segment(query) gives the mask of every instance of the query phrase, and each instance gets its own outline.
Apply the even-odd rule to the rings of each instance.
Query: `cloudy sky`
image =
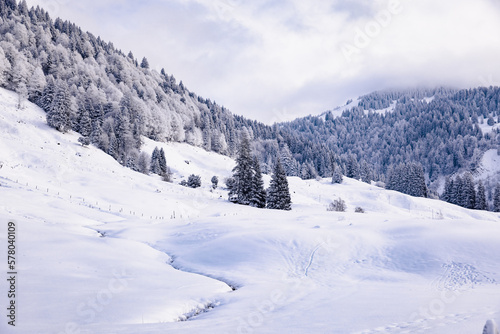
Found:
[[[70,20],[126,52],[131,50],[139,61],[146,55],[152,68],[165,70],[180,80],[192,91],[225,106],[235,113],[268,123],[292,119],[298,116],[317,114],[343,104],[348,99],[376,90],[389,88],[444,85],[458,87],[500,84],[500,2],[496,0],[348,0],[251,0],[84,0],[27,0],[29,6],[39,5],[50,12],[52,16]]]

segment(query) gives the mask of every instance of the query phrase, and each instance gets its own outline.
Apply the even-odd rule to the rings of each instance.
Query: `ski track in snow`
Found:
[[[308,272],[311,266],[314,259],[314,256],[317,251],[322,245],[320,244],[313,250],[310,256],[309,261],[304,271],[304,275],[307,276],[308,276]]]
[[[445,290],[458,291],[471,289],[478,285],[489,284],[497,284],[496,280],[479,271],[473,265],[462,263],[452,262],[448,264],[443,264],[444,272],[432,284],[439,290]]]

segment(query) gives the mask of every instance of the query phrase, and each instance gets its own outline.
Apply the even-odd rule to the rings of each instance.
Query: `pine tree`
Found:
[[[149,69],[149,63],[146,57],[144,57],[141,62],[141,68],[148,69]]]
[[[71,116],[71,102],[68,87],[65,81],[57,80],[55,86],[54,97],[52,103],[47,112],[47,121],[48,125],[62,132],[68,131],[71,127],[70,114]]]
[[[150,159],[149,155],[145,152],[141,152],[140,156],[139,154],[138,167],[138,171],[144,174],[148,175],[149,173],[150,168],[149,163]]]
[[[464,207],[465,207],[464,185],[464,183],[462,177],[458,176],[455,179],[453,184],[452,201],[451,203]]]
[[[213,176],[211,179],[212,185],[212,189],[216,189],[218,186],[218,184],[219,180],[217,176]]]
[[[445,180],[445,184],[443,194],[441,195],[441,199],[449,203],[452,203],[453,187],[453,179],[449,178],[451,177],[446,177]]]
[[[341,184],[343,180],[343,176],[338,167],[333,173],[332,179],[332,183],[335,184]]]
[[[86,137],[90,136],[90,135],[92,131],[92,122],[89,113],[86,109],[82,109],[84,110],[80,110],[80,116],[78,119],[78,131],[82,136]]]
[[[370,184],[373,177],[372,175],[372,171],[370,167],[366,161],[364,160],[363,160],[360,167],[360,176],[362,181],[366,183]]]
[[[233,176],[235,183],[231,194],[230,192],[230,197],[234,195],[238,204],[248,205],[250,202],[252,194],[252,180],[253,178],[252,161],[250,154],[250,146],[249,141],[247,135],[243,133],[240,143],[238,154],[236,161],[236,165],[233,170]]]
[[[280,154],[280,158],[284,169],[288,176],[296,176],[298,175],[298,171],[296,165],[296,161],[293,157],[291,152],[287,144],[284,144],[281,150]]]
[[[463,202],[462,200],[463,205],[462,206],[469,209],[474,209],[476,206],[476,193],[475,191],[473,179],[471,174],[470,173],[466,173],[463,178]]]
[[[355,179],[359,179],[360,176],[358,163],[356,157],[352,154],[351,153],[348,157],[346,164],[346,177],[352,178]]]
[[[291,210],[291,199],[289,191],[288,182],[286,177],[286,173],[281,163],[279,157],[275,165],[271,181],[270,186],[267,192],[267,208],[272,209],[287,210]]]
[[[493,204],[493,211],[496,212],[500,212],[500,184],[498,184],[495,189],[494,193]]]
[[[160,166],[160,149],[159,151],[158,147],[155,147],[152,153],[151,158],[150,169],[151,173],[161,175],[162,171],[161,167]]]
[[[266,204],[266,192],[264,188],[264,184],[260,167],[260,165],[257,158],[255,156],[253,160],[253,165],[252,165],[254,173],[252,183],[252,194],[250,202],[250,205],[259,208],[265,208]]]
[[[481,180],[480,180],[477,188],[476,201],[476,209],[481,210],[487,210],[487,203],[486,199],[485,188]]]
[[[160,175],[165,175],[167,172],[167,166],[165,154],[165,153],[162,147],[159,152],[158,161],[159,159],[159,165],[161,173]]]

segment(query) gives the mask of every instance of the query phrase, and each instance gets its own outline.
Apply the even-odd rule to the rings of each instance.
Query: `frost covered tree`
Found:
[[[366,183],[370,184],[372,179],[373,179],[372,172],[371,168],[365,160],[363,160],[360,167],[360,176],[362,181]]]
[[[355,179],[359,179],[360,176],[359,167],[356,157],[352,154],[350,154],[347,159],[346,166],[346,177],[352,178]]]
[[[24,102],[28,97],[28,90],[25,83],[21,82],[17,87],[16,90],[17,95],[18,93],[18,98],[17,109],[24,109]]]
[[[481,210],[487,210],[487,202],[486,197],[485,188],[482,181],[480,180],[477,187],[476,202],[476,209]]]
[[[141,153],[139,156],[138,162],[137,165],[138,167],[138,171],[144,174],[148,175],[150,170],[150,166],[149,165],[150,159],[149,155],[145,152],[141,152]]]
[[[425,181],[425,177],[422,166],[416,163],[410,162],[411,163],[400,164],[392,168],[389,173],[388,181],[386,187],[387,189],[401,192],[412,196],[421,197],[428,197],[428,191]]]
[[[282,148],[281,149],[280,155],[280,159],[284,169],[288,176],[297,176],[298,172],[297,168],[296,161],[293,157],[291,152],[287,144],[284,144]]]
[[[453,179],[449,178],[451,177],[446,177],[445,180],[444,190],[441,196],[441,200],[445,201],[449,203],[452,203],[453,191],[454,184],[453,183]]]
[[[201,186],[201,177],[198,175],[191,174],[188,178],[187,182],[187,186],[193,188],[197,188]]]
[[[232,200],[240,204],[246,205],[250,204],[252,193],[253,174],[252,163],[252,159],[250,153],[250,148],[249,139],[244,131],[241,137],[240,144],[236,161],[236,165],[233,169],[233,179],[236,181],[229,196],[234,198]]]
[[[148,69],[149,69],[149,63],[146,57],[143,57],[142,61],[141,62],[141,68]]]
[[[160,150],[157,148],[159,147],[155,147],[153,151],[151,156],[150,169],[151,173],[161,175],[162,171],[160,165]]]
[[[254,157],[252,167],[254,172],[252,182],[252,193],[250,201],[250,205],[259,208],[266,208],[266,192],[264,188],[264,184],[260,167],[257,157]]]
[[[476,193],[472,176],[470,173],[466,173],[462,179],[463,186],[462,191],[462,201],[461,206],[462,206],[469,209],[475,209],[476,205]]]
[[[165,153],[163,148],[161,148],[159,152],[159,156],[158,156],[161,175],[165,175],[167,173],[167,169],[168,169],[166,160]]]
[[[340,169],[337,168],[333,173],[332,178],[332,183],[335,184],[341,184],[343,180],[343,176],[340,170]]]
[[[219,180],[217,176],[213,176],[211,179],[212,187],[212,189],[216,189],[218,185]]]
[[[72,105],[71,100],[69,89],[65,81],[57,80],[55,84],[55,87],[53,100],[47,112],[47,121],[48,125],[58,130],[58,131],[65,132],[71,129],[71,123],[70,118]]]
[[[267,202],[266,206],[268,209],[291,210],[291,198],[289,190],[288,183],[285,170],[281,164],[279,157],[274,167],[274,168],[269,189],[267,191]]]
[[[500,184],[498,184],[495,189],[493,199],[493,211],[496,212],[500,212]]]
[[[31,76],[30,80],[28,80],[27,88],[28,90],[28,97],[31,102],[37,103],[37,102],[41,97],[44,89],[46,85],[46,80],[42,70],[40,67],[36,67],[34,71]]]

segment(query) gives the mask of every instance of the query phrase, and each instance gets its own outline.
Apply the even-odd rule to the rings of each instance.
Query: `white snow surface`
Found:
[[[472,211],[435,200],[411,197],[346,178],[343,184],[333,186],[328,179],[304,181],[293,177],[289,178],[293,207],[291,212],[259,209],[228,203],[225,189],[210,190],[210,176],[219,175],[220,187],[234,165],[231,159],[184,144],[145,142],[144,149],[151,152],[155,146],[163,147],[175,177],[175,183],[164,183],[159,177],[143,175],[121,166],[109,156],[95,148],[78,145],[76,133],[62,134],[48,127],[42,110],[26,102],[25,110],[16,110],[16,94],[0,89],[0,218],[1,222],[0,248],[6,269],[7,221],[16,222],[17,269],[18,273],[16,328],[10,327],[4,314],[0,323],[0,333],[480,333],[487,319],[500,320],[500,220],[499,213]],[[203,188],[189,189],[176,184],[193,172],[202,176]],[[340,197],[346,201],[347,212],[327,212],[327,204]],[[0,303],[6,315],[8,282],[3,277],[0,281]],[[364,208],[366,213],[354,213],[357,206]]]
[[[365,110],[366,115],[367,114],[371,111],[371,112],[381,114],[383,115],[389,112],[393,112],[395,109],[397,105],[397,100],[393,100],[390,106],[386,108],[380,109],[376,109],[378,110],[373,109]]]

